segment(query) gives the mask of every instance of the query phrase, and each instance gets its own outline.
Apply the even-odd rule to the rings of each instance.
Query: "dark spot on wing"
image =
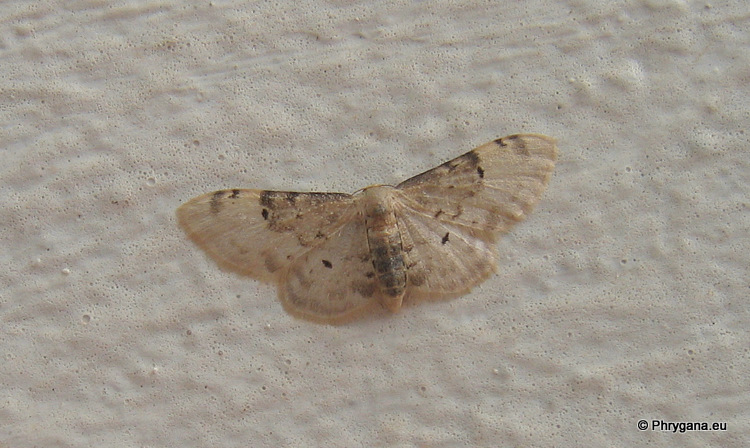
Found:
[[[520,138],[520,135],[513,135],[501,138],[494,141],[498,146],[504,147],[508,146],[510,141],[518,141],[516,144],[514,149],[517,154],[529,156],[530,155],[523,139]]]
[[[447,232],[443,237],[441,240],[441,242],[444,246],[449,240],[449,232]]]
[[[442,209],[438,210],[434,215],[434,218],[437,218],[444,213]]]
[[[331,269],[333,267],[331,262],[327,260],[323,259],[322,262],[325,267],[329,269]]]
[[[266,207],[273,209],[273,208],[272,204],[275,196],[275,192],[265,190],[261,192],[259,199],[260,204]]]
[[[296,192],[288,192],[272,191],[264,190],[260,195],[260,204],[272,210],[276,208],[279,204],[279,202],[286,202],[291,205],[294,205],[296,198],[301,194]]]
[[[517,136],[513,135],[515,136],[510,136],[499,138],[494,141],[497,145],[503,147],[507,146],[507,144],[505,141],[513,140],[517,138]]]
[[[234,199],[238,197],[239,197],[240,191],[239,189],[234,189],[233,188],[232,193],[229,197],[229,198]]]
[[[399,184],[397,188],[402,189],[422,184],[445,175],[445,170],[451,173],[458,169],[462,171],[466,170],[467,173],[472,170],[479,167],[480,157],[476,150],[472,150],[454,159],[444,163],[435,168],[422,173],[407,180]],[[478,174],[483,177],[484,169],[477,169]],[[499,139],[494,142],[502,146],[502,139]],[[454,188],[454,185],[448,185],[447,188]]]
[[[259,200],[260,204],[272,210],[282,207],[286,207],[298,205],[310,207],[325,203],[344,199],[351,196],[343,193],[319,193],[315,192],[307,193],[272,191],[265,190],[261,192]]]
[[[269,215],[269,214],[268,210],[264,208],[261,213],[264,220],[267,220]]]
[[[372,272],[370,271],[365,274],[366,277],[371,279],[372,278],[375,276],[374,272]]]
[[[478,166],[480,160],[479,156],[476,152],[476,151],[473,150],[459,157],[458,159],[460,159],[471,166]]]
[[[454,160],[449,161],[442,164],[440,166],[449,170],[449,171],[453,171],[458,165],[457,160],[454,159]]]
[[[477,172],[480,178],[484,178],[484,171],[481,166],[480,168],[478,165],[477,170]]]
[[[473,166],[477,166],[479,162],[479,157],[475,151],[471,151],[441,165],[441,166],[447,169],[452,172],[457,168],[463,165]]]
[[[219,213],[221,206],[221,199],[226,195],[227,191],[225,190],[221,190],[213,193],[210,202],[210,209],[211,213],[215,214]]]
[[[310,199],[313,203],[318,204],[328,202],[332,202],[342,200],[351,197],[351,195],[344,193],[323,193],[318,192],[314,193],[308,193]]]

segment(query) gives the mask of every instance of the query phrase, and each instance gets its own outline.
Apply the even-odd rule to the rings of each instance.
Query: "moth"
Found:
[[[394,186],[376,185],[365,188],[354,194],[236,189],[221,190],[194,198],[177,208],[178,222],[190,238],[223,268],[277,285],[279,299],[290,314],[313,321],[332,324],[343,323],[372,312],[379,305],[395,313],[406,303],[427,299],[444,299],[464,295],[496,270],[495,243],[498,237],[527,216],[543,194],[554,168],[558,152],[553,138],[535,134],[518,134],[497,139]]]

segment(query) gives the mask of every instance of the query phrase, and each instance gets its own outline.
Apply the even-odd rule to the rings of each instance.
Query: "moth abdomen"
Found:
[[[391,195],[392,187],[370,187],[363,191],[363,203],[368,245],[376,278],[384,305],[393,311],[397,311],[400,307],[406,286],[406,268],[401,234],[398,225],[394,208],[394,201]]]

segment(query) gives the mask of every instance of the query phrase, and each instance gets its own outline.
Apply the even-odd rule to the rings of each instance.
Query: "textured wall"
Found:
[[[606,446],[742,446],[750,432],[748,267],[750,263],[748,67],[750,63],[750,26],[744,2],[561,2],[278,2],[5,2],[0,13],[0,286],[0,446],[46,446],[431,446]],[[406,308],[398,315],[331,327],[293,319],[278,304],[274,287],[219,270],[176,226],[174,208],[197,194],[230,187],[351,192],[374,183],[394,184],[496,137],[519,132],[538,132],[558,138],[560,158],[549,188],[531,217],[498,243],[500,272],[463,298]],[[727,422],[727,431],[677,433],[637,429],[638,419],[672,422]]]

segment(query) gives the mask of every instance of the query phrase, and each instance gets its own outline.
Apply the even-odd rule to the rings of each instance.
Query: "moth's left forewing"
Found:
[[[532,134],[526,134],[504,137],[481,146],[473,151],[477,154],[479,161],[478,166],[484,170],[481,182],[486,192],[504,205],[516,205],[518,213],[517,220],[522,220],[533,208],[539,201],[549,182],[551,175],[554,170],[557,157],[557,150],[554,139],[545,136]]]
[[[405,181],[398,185],[405,197],[405,203],[421,213],[449,222],[492,234],[499,234],[505,232],[531,212],[545,190],[554,167],[557,153],[554,139],[537,134],[522,134],[501,138],[483,145],[435,168]]]

